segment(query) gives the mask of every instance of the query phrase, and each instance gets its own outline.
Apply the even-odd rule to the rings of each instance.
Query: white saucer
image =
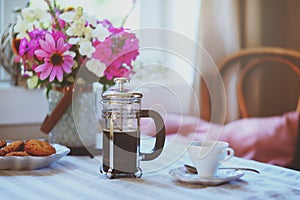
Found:
[[[194,174],[189,172],[185,167],[178,167],[180,168],[173,169],[169,171],[169,174],[174,178],[179,181],[187,183],[198,184],[212,186],[219,185],[231,181],[239,179],[240,177],[244,175],[244,172],[238,170],[232,169],[219,169],[217,175],[214,177],[199,177],[198,174]]]

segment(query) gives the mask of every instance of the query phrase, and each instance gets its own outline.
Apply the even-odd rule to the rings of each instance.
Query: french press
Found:
[[[102,116],[104,120],[103,135],[103,161],[99,171],[105,174],[109,178],[125,176],[142,177],[142,170],[140,167],[140,161],[148,161],[154,159],[160,155],[164,146],[165,138],[165,126],[162,118],[159,113],[153,110],[141,110],[141,101],[143,96],[142,93],[123,88],[125,83],[129,82],[129,78],[118,78],[113,79],[118,87],[117,89],[110,89],[102,94]],[[153,149],[148,153],[144,153],[140,152],[140,118],[145,118],[147,117],[153,118],[156,128],[155,143]]]

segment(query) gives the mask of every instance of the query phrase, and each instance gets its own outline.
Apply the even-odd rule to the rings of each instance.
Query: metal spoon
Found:
[[[218,169],[228,169],[241,170],[250,171],[260,174],[260,172],[258,170],[250,168],[236,167],[223,167]],[[193,166],[189,166],[191,165],[184,164],[184,165],[188,171],[192,173],[197,174],[197,171],[195,167]]]

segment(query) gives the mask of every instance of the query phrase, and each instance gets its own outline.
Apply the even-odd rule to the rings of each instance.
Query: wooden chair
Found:
[[[243,49],[221,60],[221,61],[218,65],[222,77],[226,76],[229,70],[231,74],[226,77],[229,81],[233,77],[239,77],[237,81],[237,101],[240,114],[239,118],[243,118],[251,116],[265,116],[279,114],[289,111],[296,110],[300,111],[300,51],[290,50],[281,48],[269,47],[263,47],[259,48]],[[201,117],[209,121],[211,117],[211,105],[209,93],[203,81],[201,95]],[[268,105],[260,104],[260,108],[253,109],[251,102],[257,101],[263,99],[270,101],[266,104],[275,104],[275,109]],[[263,70],[258,68],[261,67],[268,68],[260,73],[251,73],[257,70]],[[232,68],[235,68],[234,73],[231,73]],[[254,113],[258,110],[261,109],[260,113]],[[285,84],[288,88],[282,88]],[[252,75],[248,80],[250,72]],[[286,104],[282,107],[280,103]],[[275,74],[275,78],[270,76]],[[271,87],[275,84],[275,88]],[[265,88],[261,88],[262,84]],[[256,91],[256,95],[252,93]],[[227,93],[228,96],[232,95]],[[230,119],[226,121],[231,121]]]
[[[265,116],[278,115],[290,111],[296,110],[300,113],[300,52],[295,50],[273,47],[260,47],[256,48],[243,49],[224,58],[217,65],[224,81],[226,73],[233,72],[233,77],[237,77],[235,87],[237,107],[236,107],[239,112],[237,118],[241,118]],[[202,79],[201,84],[201,103],[200,107],[202,119],[211,120],[212,105],[211,104],[209,93],[204,81]],[[300,127],[298,126],[299,131],[297,145],[297,149],[292,167],[300,170]],[[261,104],[253,101],[260,101],[264,99],[267,105]],[[281,90],[284,94],[280,94],[280,88],[284,86],[286,84],[288,88]],[[267,104],[274,104],[273,107],[268,110],[263,110],[267,107],[271,107]],[[276,77],[275,80],[270,79],[270,74]],[[290,101],[284,100],[284,96],[289,97]],[[274,84],[276,88],[272,90],[269,88]],[[262,96],[270,92],[274,93],[264,97]],[[270,71],[265,71],[260,68],[268,68]],[[287,105],[281,106],[279,103],[285,103]],[[231,97],[231,94],[226,93],[227,97]],[[226,112],[230,113],[231,109],[230,107]],[[256,105],[260,108],[253,109]],[[265,89],[261,89],[261,86],[266,87]],[[281,98],[280,102],[275,100]],[[275,70],[280,70],[276,74]],[[230,68],[236,68],[233,70]],[[255,112],[260,111],[260,113]]]

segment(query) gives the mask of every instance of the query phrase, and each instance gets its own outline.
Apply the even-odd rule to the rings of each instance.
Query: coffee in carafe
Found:
[[[159,156],[164,146],[165,136],[165,126],[162,117],[155,110],[141,110],[141,100],[143,95],[141,93],[129,90],[124,88],[124,83],[129,82],[129,79],[125,78],[118,78],[114,81],[120,86],[116,89],[109,90],[103,93],[102,98],[102,116],[104,120],[103,135],[103,160],[100,171],[105,174],[110,178],[126,176],[141,177],[142,175],[142,170],[140,167],[140,161],[152,160]],[[145,153],[140,152],[140,118],[144,117],[149,117],[153,119],[156,127],[156,139],[155,144],[151,152]]]

